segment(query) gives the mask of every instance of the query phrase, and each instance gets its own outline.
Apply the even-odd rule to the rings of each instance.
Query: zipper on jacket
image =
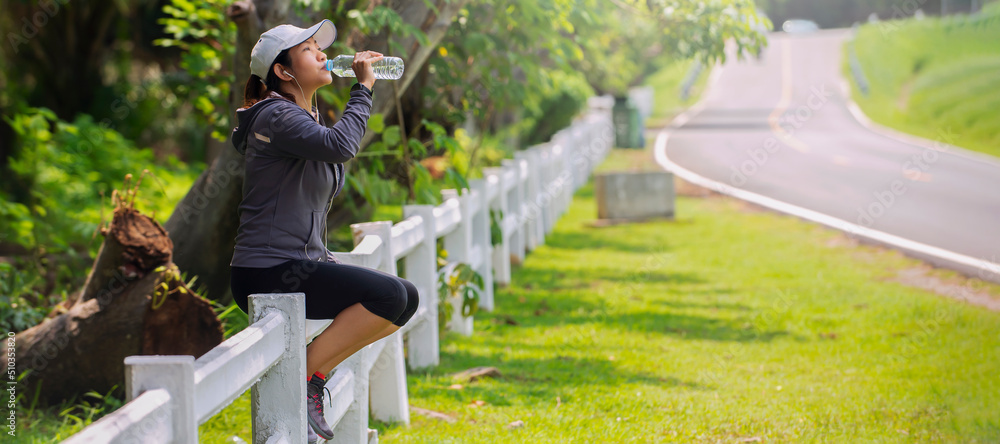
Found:
[[[332,168],[333,168],[334,184],[332,189],[330,195],[324,214],[323,223],[324,223],[323,238],[324,250],[326,250],[326,246],[328,231],[328,223],[327,223],[329,211],[332,209],[332,204],[338,183],[338,176],[335,164]],[[324,252],[320,260],[327,263],[327,256]]]
[[[327,224],[328,214],[332,207],[332,203],[336,192],[336,188],[339,183],[339,178],[335,164],[333,167],[334,182],[333,188],[330,193],[330,196],[325,209],[323,221],[324,227],[322,241],[325,251],[326,249],[326,244],[328,232],[328,226]],[[308,254],[308,239],[307,242],[304,246],[304,252],[307,260],[311,260],[311,258]],[[321,254],[320,258],[316,260],[327,263],[326,254]]]

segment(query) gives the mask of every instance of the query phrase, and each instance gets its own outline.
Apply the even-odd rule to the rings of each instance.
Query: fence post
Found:
[[[194,404],[195,393],[194,374],[194,357],[189,355],[167,356],[145,356],[137,355],[124,358],[126,378],[125,387],[127,402],[131,401],[147,390],[164,389],[170,394],[171,414],[171,426],[175,443],[193,444],[198,442],[198,426]]]
[[[529,185],[528,202],[532,209],[531,230],[534,243],[531,247],[533,249],[545,244],[545,221],[544,208],[542,204],[542,196],[549,193],[548,185],[544,180],[544,169],[542,163],[541,147],[535,145],[524,152],[528,161],[529,173]]]
[[[514,153],[515,159],[524,171],[525,175],[522,198],[524,203],[523,226],[525,243],[524,245],[526,253],[534,250],[539,244],[536,227],[539,214],[536,201],[537,193],[537,171],[532,163],[531,148],[527,150],[521,151]]]
[[[369,431],[368,427],[369,415],[369,373],[362,368],[369,348],[365,347],[349,357],[336,367],[338,373],[343,371],[352,376],[351,392],[352,402],[338,422],[334,425],[329,417],[325,418],[334,431],[334,438],[328,442],[338,444],[352,444],[367,443]],[[329,416],[330,412],[327,408],[324,413]],[[335,376],[331,379],[336,380],[339,376]]]
[[[355,246],[361,243],[365,236],[370,235],[376,236],[380,238],[382,243],[381,252],[378,256],[379,260],[375,268],[390,274],[397,275],[396,261],[392,254],[392,240],[391,229],[393,224],[389,221],[377,221],[375,222],[368,222],[351,224],[352,235]]]
[[[592,108],[586,117],[587,126],[581,135],[581,146],[585,147],[586,157],[587,161],[582,176],[576,185],[577,189],[585,185],[592,171],[603,159],[603,147],[598,137],[599,126]]]
[[[510,283],[510,251],[509,234],[505,229],[508,216],[510,210],[508,204],[507,194],[504,190],[505,184],[503,168],[491,167],[482,169],[484,178],[491,176],[497,177],[497,196],[494,200],[490,202],[490,208],[499,211],[501,215],[499,223],[500,230],[502,234],[500,244],[493,247],[492,252],[492,258],[494,274],[494,281],[500,285],[506,285]]]
[[[556,215],[555,208],[559,197],[560,189],[554,173],[556,170],[557,165],[555,161],[554,147],[551,143],[545,145],[541,148],[540,153],[542,168],[542,186],[545,191],[540,198],[540,205],[542,209],[543,218],[544,234],[549,234],[554,226]]]
[[[591,164],[598,161],[596,154],[591,152],[586,142],[588,129],[590,128],[582,127],[578,127],[573,129],[571,134],[573,150],[570,156],[571,160],[572,175],[571,180],[571,190],[575,191],[588,181]]]
[[[568,211],[572,201],[573,195],[576,189],[574,182],[573,162],[573,158],[578,155],[578,149],[576,145],[577,141],[573,136],[573,131],[567,130],[563,147],[563,161],[564,167],[562,176],[566,184],[566,193],[563,204],[563,210],[560,214],[564,214]]]
[[[370,397],[369,408],[372,416],[381,421],[409,423],[409,410],[403,347],[403,338],[401,333],[396,333],[380,340],[387,343],[368,374],[368,392],[363,394],[362,400]],[[382,242],[380,249],[379,260],[375,268],[390,274],[398,275],[396,263],[392,253],[392,238],[391,231],[392,223],[388,221],[351,224],[355,246],[359,244],[366,235],[378,236]]]
[[[248,311],[251,325],[275,310],[280,312],[285,319],[285,350],[280,359],[251,388],[251,403],[252,435],[254,444],[265,444],[275,438],[286,437],[291,443],[306,442],[306,369],[305,338],[305,293],[290,293],[288,294],[254,294],[249,296]]]
[[[610,110],[606,109],[602,114],[603,123],[600,136],[599,136],[603,142],[602,160],[608,154],[613,147],[614,141],[614,131],[613,122],[611,117]]]
[[[477,270],[483,278],[484,289],[480,296],[479,309],[491,312],[494,308],[494,299],[492,255],[492,248],[489,210],[491,205],[487,199],[486,181],[482,179],[469,180],[470,188],[470,199],[476,199],[479,203],[479,209],[471,214],[472,243],[476,246],[472,249],[480,254],[480,262]]]
[[[446,189],[441,191],[442,197],[445,201],[453,199],[458,201],[461,217],[461,221],[455,229],[444,237],[444,247],[447,252],[449,262],[459,262],[470,266],[474,263],[471,256],[473,223],[468,191],[463,195],[459,196],[458,191],[453,189]],[[452,317],[448,325],[451,330],[467,336],[473,334],[473,316],[462,316],[462,297],[452,301]],[[483,290],[480,289],[480,296]]]
[[[522,264],[525,258],[525,247],[526,243],[524,225],[525,225],[524,214],[524,185],[522,179],[522,171],[520,161],[516,160],[505,159],[501,161],[505,171],[513,171],[514,182],[508,195],[508,207],[512,217],[516,223],[513,224],[514,230],[511,234],[510,243],[510,254],[516,259],[518,264]]]
[[[369,375],[370,410],[373,417],[384,422],[398,422],[409,424],[409,410],[403,347],[401,334],[395,333],[383,339],[386,343],[380,355],[375,361]]]
[[[405,275],[420,291],[420,307],[426,309],[426,316],[419,320],[408,332],[407,342],[409,350],[408,359],[411,368],[425,368],[439,365],[438,289],[437,284],[438,276],[435,219],[433,212],[434,207],[430,205],[403,205],[403,218],[408,218],[415,215],[421,217],[424,240],[404,259]]]
[[[558,163],[557,167],[558,175],[558,179],[560,182],[560,197],[555,220],[558,220],[567,211],[573,195],[572,176],[571,166],[569,160],[569,153],[571,141],[564,131],[560,143],[556,146]]]

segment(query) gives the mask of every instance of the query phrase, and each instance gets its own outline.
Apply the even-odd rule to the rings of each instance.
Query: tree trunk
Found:
[[[223,150],[194,183],[188,193],[177,206],[165,225],[174,244],[174,262],[190,276],[198,276],[208,298],[226,303],[232,298],[229,289],[229,263],[232,256],[239,219],[237,210],[242,197],[242,186],[244,174],[244,157],[231,148]],[[234,66],[234,85],[231,89],[229,108],[231,115],[242,105],[243,84],[249,77],[249,55],[260,34],[274,26],[286,22],[289,6],[289,0],[238,0],[227,9],[227,16],[237,24],[237,35]]]
[[[96,260],[80,295],[59,308],[60,314],[15,336],[18,372],[29,371],[20,384],[30,400],[37,393],[42,404],[54,404],[92,390],[105,394],[117,387],[112,393],[120,397],[124,394],[124,358],[133,355],[178,354],[200,356],[222,342],[222,327],[209,302],[190,292],[180,280],[177,268],[170,262],[172,244],[166,232],[158,223],[129,206],[120,206],[115,212]]]
[[[199,278],[199,282],[205,285],[208,298],[227,304],[231,298],[229,285],[230,267],[239,221],[237,210],[242,194],[244,159],[233,148],[223,151],[194,184],[189,192],[179,204],[165,225],[174,243],[174,260],[180,269]],[[247,1],[234,2],[227,13],[237,24],[238,41],[236,46],[235,81],[230,107],[233,112],[242,104],[242,83],[250,76],[248,65],[250,51],[262,32],[285,21],[288,10],[288,1]],[[423,47],[413,38],[400,39],[407,54],[393,54],[407,59],[407,73],[419,71],[450,25],[456,13],[467,0],[433,1],[441,13],[437,15],[421,0],[394,0],[390,5],[408,23],[418,27],[429,36],[429,45]],[[395,102],[391,86],[377,86],[373,112],[387,113],[392,110]],[[383,50],[388,47],[385,35],[378,35],[366,40],[359,48]],[[410,77],[406,74],[397,84],[398,93],[402,94],[409,85]],[[370,131],[361,142],[366,147],[372,140]],[[346,206],[337,201],[333,212],[343,211]]]

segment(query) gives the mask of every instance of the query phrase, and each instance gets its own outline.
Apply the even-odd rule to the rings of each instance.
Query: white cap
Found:
[[[269,68],[281,51],[291,48],[314,36],[322,51],[332,44],[336,37],[337,32],[335,26],[330,20],[325,19],[307,29],[300,28],[292,25],[286,24],[275,26],[262,34],[252,50],[250,66],[251,73],[260,77],[262,82],[266,80]]]

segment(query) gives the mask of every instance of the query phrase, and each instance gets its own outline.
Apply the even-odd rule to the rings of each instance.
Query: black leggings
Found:
[[[360,302],[365,309],[401,327],[416,313],[419,301],[417,289],[408,280],[374,269],[352,265],[304,260],[291,260],[271,268],[257,268],[231,267],[231,288],[236,304],[248,314],[248,295],[262,293],[289,293],[300,292],[305,293],[306,319],[333,319],[346,308]]]

